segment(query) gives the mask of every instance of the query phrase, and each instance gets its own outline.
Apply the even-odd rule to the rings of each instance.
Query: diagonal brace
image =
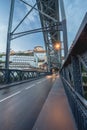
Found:
[[[25,19],[32,11],[36,5],[36,2],[34,5],[25,16],[15,28],[12,32],[12,35],[22,23]]]

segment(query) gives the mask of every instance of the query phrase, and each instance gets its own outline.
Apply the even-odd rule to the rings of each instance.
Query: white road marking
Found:
[[[47,80],[48,79],[44,79],[40,81],[35,84],[39,84]]]
[[[40,81],[35,84],[39,84],[43,81]]]
[[[1,100],[0,99],[0,103],[6,100],[19,94],[20,93],[22,92],[20,91],[17,92]]]
[[[35,84],[31,85],[30,86],[25,88],[26,90],[31,88],[35,86]]]

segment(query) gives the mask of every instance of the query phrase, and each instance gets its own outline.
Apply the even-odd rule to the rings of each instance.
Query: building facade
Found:
[[[38,46],[36,47],[32,50],[22,51],[16,52],[12,50],[11,51],[10,53],[9,66],[10,69],[26,69],[37,68],[41,68],[41,65],[42,67],[44,63],[47,62],[46,53],[44,49],[42,48],[44,47]],[[0,58],[1,64],[0,62],[0,67],[3,68],[5,68],[5,55],[2,55]]]

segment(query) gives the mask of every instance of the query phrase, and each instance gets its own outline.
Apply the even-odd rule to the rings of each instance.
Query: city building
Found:
[[[39,68],[44,69],[44,65],[47,61],[46,55],[46,51],[44,50],[42,46],[37,46],[32,50],[20,51],[16,52],[13,50],[10,51],[10,57],[9,64],[10,62],[9,67],[11,69],[24,69]],[[0,58],[0,66],[1,68],[5,68],[5,55],[2,54]],[[46,71],[46,66],[45,69]]]

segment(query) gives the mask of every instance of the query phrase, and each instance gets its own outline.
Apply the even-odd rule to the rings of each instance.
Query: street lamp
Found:
[[[54,44],[54,49],[58,51],[61,49],[61,43],[58,41],[57,40]]]
[[[58,65],[60,68],[61,62],[61,42],[59,41],[55,41],[54,44],[54,49],[56,52],[58,59]]]

